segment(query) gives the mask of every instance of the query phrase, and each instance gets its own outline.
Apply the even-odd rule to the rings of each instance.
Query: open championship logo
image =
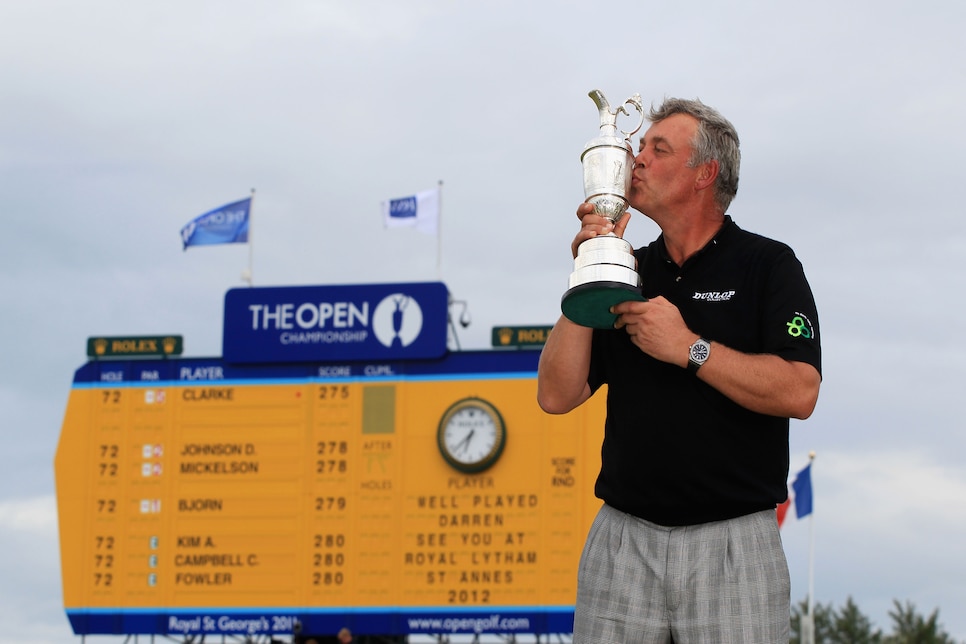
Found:
[[[394,293],[382,299],[374,310],[372,322],[372,329],[377,339],[385,346],[391,348],[406,347],[417,339],[422,329],[423,323],[423,314],[418,302],[410,296],[400,293]]]

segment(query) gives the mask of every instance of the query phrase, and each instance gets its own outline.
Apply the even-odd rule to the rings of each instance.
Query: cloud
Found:
[[[57,523],[56,510],[56,503],[53,496],[45,496],[40,498],[7,500],[0,501],[0,534],[5,534],[14,538],[22,538],[28,541],[35,538],[49,538],[56,530]]]
[[[57,533],[56,504],[52,494],[38,497],[0,501],[0,568],[4,580],[0,586],[0,621],[8,626],[0,633],[0,643],[15,642],[63,642],[67,623],[61,603],[59,559]],[[55,617],[59,612],[61,619]]]

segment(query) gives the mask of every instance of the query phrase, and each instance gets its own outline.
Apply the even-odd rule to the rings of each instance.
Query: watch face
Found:
[[[506,435],[503,419],[495,407],[482,399],[474,398],[466,398],[455,403],[445,412],[440,422],[437,436],[439,449],[443,457],[451,466],[460,471],[470,473],[483,471],[495,463],[501,454],[505,445]]]
[[[709,356],[710,348],[709,344],[706,341],[698,340],[690,348],[690,359],[695,362],[701,364],[705,362]]]

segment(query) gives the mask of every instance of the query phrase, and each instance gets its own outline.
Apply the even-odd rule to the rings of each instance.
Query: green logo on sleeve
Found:
[[[812,326],[809,320],[804,314],[796,313],[792,320],[786,324],[789,335],[793,337],[802,337],[810,340],[813,336]]]

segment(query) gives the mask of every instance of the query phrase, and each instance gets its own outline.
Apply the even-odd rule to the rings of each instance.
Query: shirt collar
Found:
[[[730,216],[725,214],[722,225],[713,237],[708,241],[706,245],[688,259],[684,264],[687,264],[701,256],[720,243],[726,243],[739,228],[734,222]],[[663,233],[657,238],[657,247],[661,258],[667,263],[674,263],[667,250]]]

